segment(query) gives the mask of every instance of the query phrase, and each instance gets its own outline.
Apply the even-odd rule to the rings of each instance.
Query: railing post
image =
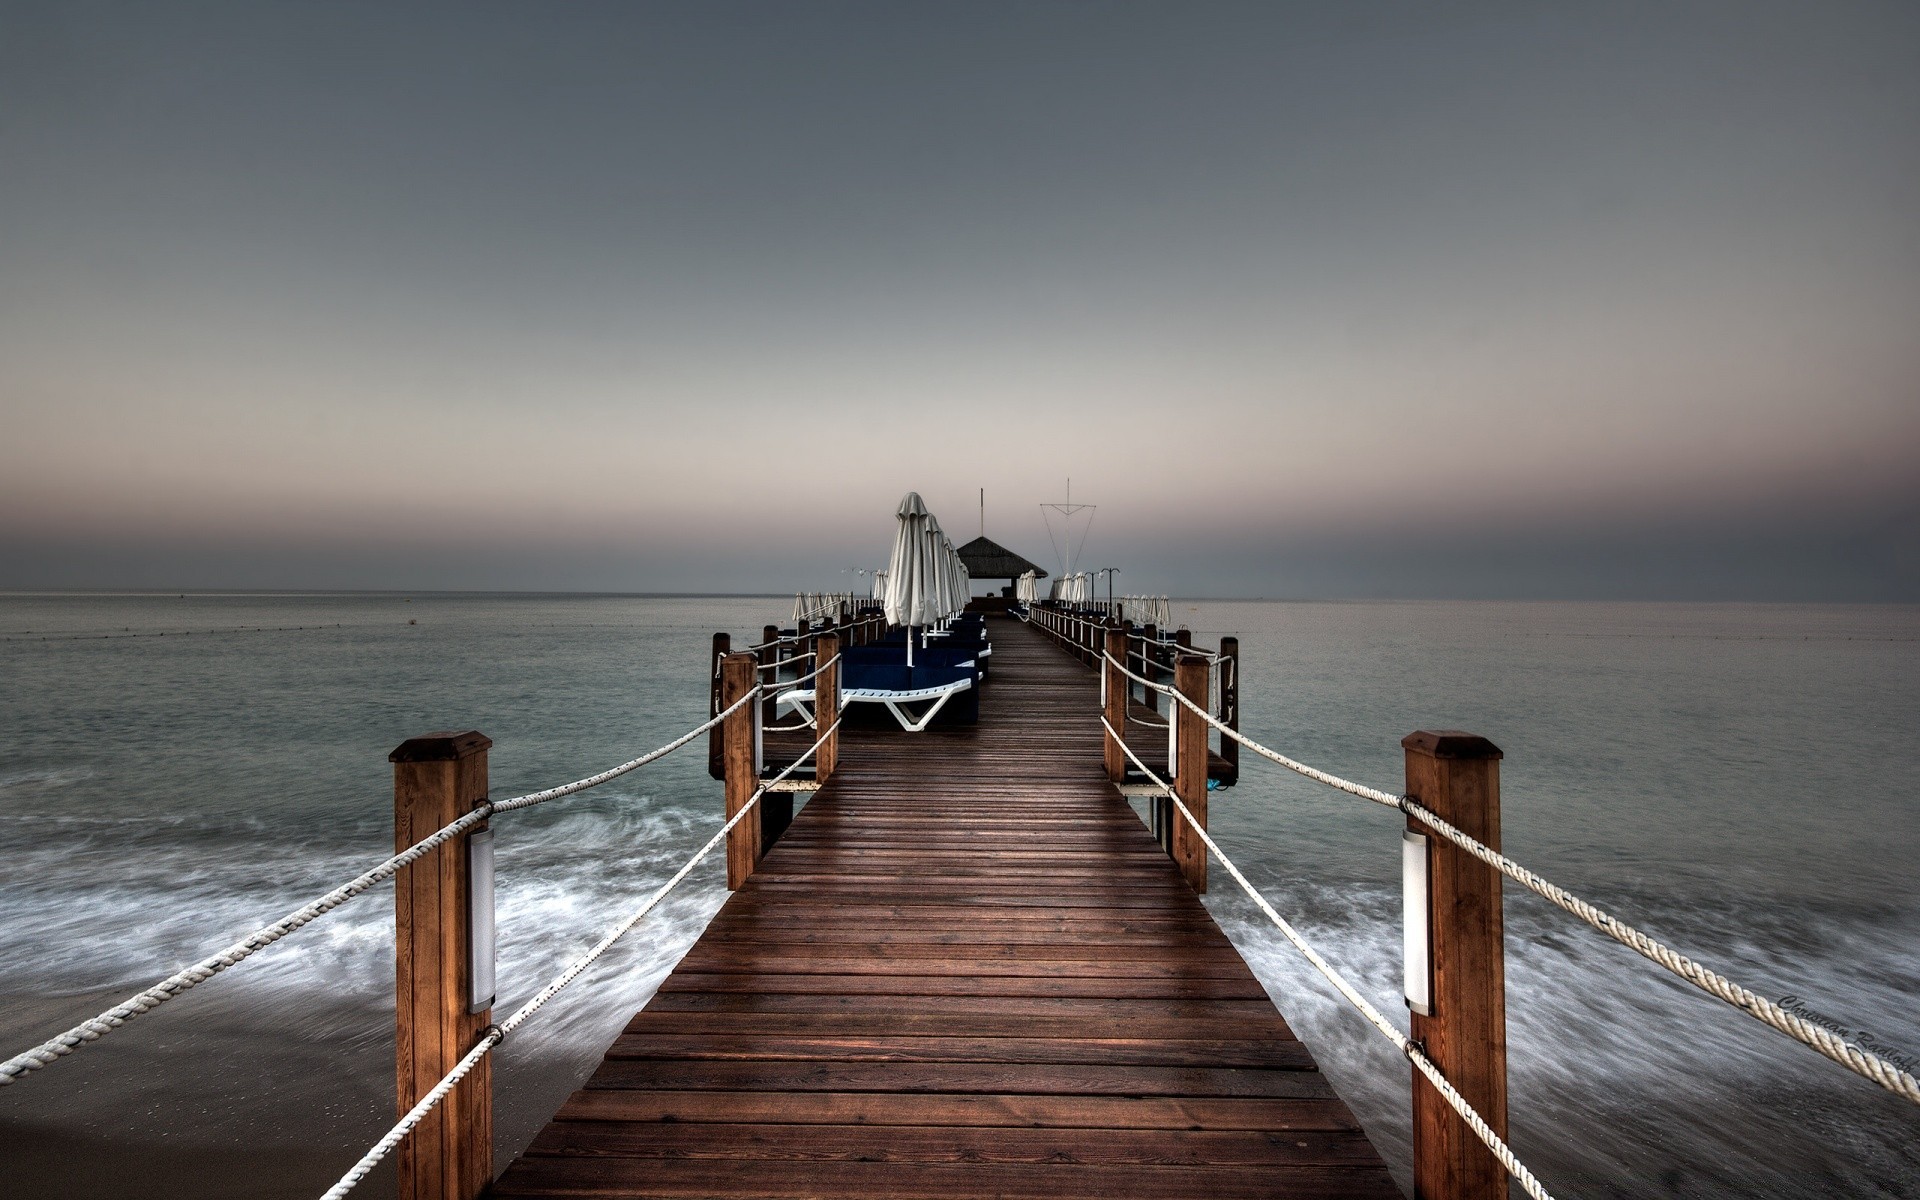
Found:
[[[398,1114],[407,1114],[478,1042],[491,1020],[491,997],[472,997],[473,943],[469,840],[452,839],[396,873],[396,1049]],[[400,1145],[395,1156],[400,1200],[475,1200],[492,1182],[491,1060],[484,1057]],[[429,734],[408,740],[393,751],[396,851],[403,850],[474,809],[487,798],[487,736],[472,731]]]
[[[813,639],[811,635],[811,622],[803,617],[796,622],[796,636],[793,654],[789,657],[801,657],[813,651]],[[794,674],[797,676],[809,673],[813,668],[809,659],[795,665]]]
[[[1430,967],[1430,1014],[1412,1013],[1411,1035],[1446,1078],[1503,1139],[1507,1134],[1507,1094],[1503,927],[1501,879],[1499,872],[1409,817],[1408,832],[1427,837],[1427,929]],[[1503,753],[1483,737],[1454,731],[1418,732],[1404,738],[1407,796],[1492,849],[1500,849],[1498,764]],[[1509,1190],[1503,1166],[1417,1069],[1412,1078],[1414,1175],[1416,1200],[1504,1200]]]
[[[730,633],[717,632],[713,635],[710,662],[710,701],[709,718],[716,716],[724,707],[721,703],[720,662],[730,651]],[[715,780],[724,779],[723,733],[717,725],[708,735],[708,773]]]
[[[1220,672],[1221,721],[1230,730],[1238,733],[1240,726],[1240,651],[1237,637],[1225,636],[1220,641]],[[1230,782],[1237,782],[1240,745],[1234,738],[1223,735],[1220,739],[1222,756],[1231,771]]]
[[[1119,739],[1124,737],[1127,727],[1128,679],[1114,664],[1125,662],[1127,635],[1124,629],[1116,627],[1107,630],[1105,636],[1105,654],[1115,661],[1102,661],[1104,713],[1107,722],[1117,734],[1108,733],[1103,742],[1107,772],[1110,780],[1117,783],[1124,779],[1128,760]]]
[[[1207,828],[1208,727],[1198,714],[1177,701],[1170,704],[1169,720],[1176,722],[1176,762],[1173,766],[1175,791],[1201,829]],[[1175,810],[1171,848],[1177,865],[1197,894],[1207,892],[1208,850],[1185,818]],[[1175,690],[1204,710],[1207,702],[1209,663],[1204,656],[1183,654],[1175,660]]]
[[[816,705],[816,737],[826,737],[816,754],[815,777],[817,782],[824,783],[836,769],[839,734],[837,729],[830,733],[839,715],[839,686],[840,664],[835,661],[841,650],[841,640],[837,634],[828,633],[818,639],[819,664],[832,664],[820,667],[820,674],[815,678]]]
[[[759,786],[758,743],[761,705],[748,703],[723,721],[725,765],[725,816],[730,821],[750,799]],[[761,811],[757,807],[728,834],[726,854],[729,890],[742,886],[752,872],[761,852]],[[751,692],[760,669],[753,653],[743,652],[726,655],[722,662],[721,671],[723,710]]]
[[[1141,647],[1141,669],[1139,673],[1143,678],[1158,683],[1159,675],[1157,668],[1159,650],[1158,641],[1158,627],[1151,622],[1143,627]],[[1142,687],[1142,701],[1148,709],[1157,713],[1159,709],[1158,694],[1150,687]]]

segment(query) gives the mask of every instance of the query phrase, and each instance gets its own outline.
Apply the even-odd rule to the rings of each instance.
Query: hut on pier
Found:
[[[981,535],[958,549],[957,553],[973,580],[1006,580],[1006,586],[1001,588],[999,597],[976,598],[971,607],[1002,607],[1013,598],[1015,580],[1028,571],[1034,571],[1037,578],[1047,578],[1047,573],[1022,556]],[[992,603],[983,605],[982,599]]]

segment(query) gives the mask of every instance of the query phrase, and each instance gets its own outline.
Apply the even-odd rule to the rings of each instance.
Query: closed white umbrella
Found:
[[[886,576],[884,610],[888,623],[908,629],[908,662],[912,663],[913,631],[933,624],[939,620],[944,607],[937,587],[938,545],[929,530],[937,531],[937,524],[917,492],[908,492],[897,507],[896,537]]]
[[[942,541],[946,567],[945,576],[947,585],[946,594],[949,619],[964,611],[970,595],[970,576],[964,563],[960,558],[950,539],[943,534]]]
[[[951,561],[946,551],[947,540],[938,525],[937,518],[929,517],[928,543],[932,568],[932,606],[935,613],[935,624],[942,624],[949,614],[951,605]]]
[[[928,542],[931,558],[934,624],[943,626],[952,613],[952,574],[954,562],[950,547],[951,543],[942,530],[936,517],[928,514]]]
[[[1024,605],[1030,605],[1034,603],[1036,598],[1037,580],[1036,571],[1029,569],[1020,575],[1015,582],[1015,592],[1017,601]]]

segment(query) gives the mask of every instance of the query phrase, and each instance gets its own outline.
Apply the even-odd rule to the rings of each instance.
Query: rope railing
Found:
[[[1152,645],[1204,658],[1213,663],[1219,663],[1224,657],[1219,651],[1210,651],[1200,647],[1180,643],[1176,640],[1163,638],[1145,639],[1136,634],[1134,639],[1142,641],[1146,645]]]
[[[756,664],[756,669],[762,671],[777,670],[792,665],[806,661],[815,657],[815,652],[808,651],[788,658],[768,663]]]
[[[782,688],[789,688],[813,679],[829,668],[840,662],[842,655],[838,652],[826,662],[816,666],[814,670],[805,675],[784,682],[778,685]]]
[[[1107,661],[1131,677],[1174,698],[1226,736],[1255,753],[1316,782],[1405,813],[1536,894],[1708,994],[1912,1103],[1920,1104],[1920,1079],[1888,1060],[1802,1018],[1677,951],[1466,834],[1410,797],[1367,787],[1292,759],[1223,724],[1175,690],[1143,679],[1105,655]]]
[[[1136,767],[1169,798],[1189,827],[1203,842],[1207,849],[1265,915],[1358,1012],[1424,1074],[1447,1103],[1474,1132],[1527,1194],[1537,1200],[1554,1200],[1550,1194],[1501,1137],[1445,1077],[1420,1046],[1410,1040],[1329,963],[1286,921],[1233,863],[1188,808],[1175,790],[1142,762],[1103,716],[1102,725],[1117,741]]]
[[[863,628],[867,626],[883,623],[883,617],[875,616],[858,617],[843,626],[814,628],[804,635],[798,633],[788,634],[781,634],[770,640],[746,645],[740,649],[754,652],[773,647],[789,645],[827,633],[842,632],[851,628]]]
[[[762,784],[703,846],[635,911],[608,931],[595,946],[577,958],[502,1023],[488,1028],[477,1044],[326,1192],[320,1200],[339,1200],[353,1190],[459,1084],[487,1054],[579,976],[652,911],[719,845],[770,789],[817,752],[841,725],[838,719],[817,742],[778,775]],[[753,698],[751,691],[742,700]]]
[[[595,787],[672,753],[713,728],[759,694],[757,687],[723,712],[666,745],[600,773],[566,784],[502,801],[484,803],[355,878],[107,1010],[0,1064],[0,1086],[7,1086],[94,1041],[241,962],[398,873],[403,868],[498,813],[527,808]]]
[[[819,664],[814,670],[806,675],[774,685],[779,690],[792,689],[820,675],[829,668],[840,662],[842,655],[837,653],[826,662]],[[789,732],[817,728],[817,717],[811,717],[803,722],[789,725],[763,725],[763,732]]]

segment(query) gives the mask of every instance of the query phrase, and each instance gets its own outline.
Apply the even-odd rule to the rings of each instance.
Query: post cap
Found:
[[[452,732],[444,731],[419,736],[407,740],[390,753],[389,761],[395,763],[457,760],[486,750],[493,744],[490,738],[477,731]]]
[[[1467,732],[1451,730],[1417,731],[1403,738],[1402,745],[1406,750],[1420,752],[1436,758],[1449,759],[1502,759],[1504,753],[1486,738]]]

